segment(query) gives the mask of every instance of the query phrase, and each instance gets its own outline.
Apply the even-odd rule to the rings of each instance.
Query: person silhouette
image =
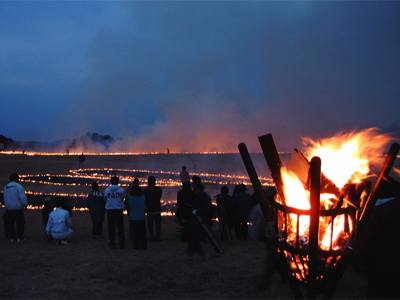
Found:
[[[179,176],[180,176],[180,179],[183,184],[186,181],[190,181],[190,176],[185,165],[181,167],[183,168],[182,169]]]

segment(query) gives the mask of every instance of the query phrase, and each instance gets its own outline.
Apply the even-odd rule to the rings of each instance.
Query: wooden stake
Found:
[[[275,143],[271,134],[266,134],[258,138],[265,158],[271,173],[271,175],[275,183],[276,188],[283,205],[286,205],[286,199],[284,191],[284,187],[281,174],[281,168],[283,165],[278,152],[276,148]]]
[[[238,148],[240,153],[244,164],[251,181],[254,190],[260,200],[260,206],[262,210],[266,222],[270,222],[272,218],[270,214],[270,210],[268,208],[268,202],[264,191],[260,182],[252,161],[246,146],[244,143],[239,143]]]
[[[390,172],[399,151],[400,147],[399,143],[393,143],[390,148],[382,167],[381,171],[369,196],[364,206],[360,215],[359,224],[357,231],[357,236],[359,237],[367,222],[372,212],[377,200],[380,183],[387,178]]]
[[[307,291],[307,299],[316,299],[316,287],[317,275],[318,261],[319,239],[319,227],[320,205],[321,176],[321,159],[318,157],[312,157],[310,164],[310,215],[309,238],[309,255]]]

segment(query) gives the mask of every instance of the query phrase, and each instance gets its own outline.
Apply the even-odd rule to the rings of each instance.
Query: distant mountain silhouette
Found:
[[[0,150],[11,151],[37,151],[60,152],[87,152],[91,151],[98,152],[107,152],[110,146],[117,141],[122,141],[122,139],[113,137],[109,135],[101,135],[97,133],[91,133],[89,132],[76,139],[68,140],[67,139],[51,142],[23,141],[14,141],[13,139],[5,137],[2,135],[0,135],[0,143],[2,147]]]
[[[0,135],[0,143],[12,142],[13,140],[10,138],[8,138],[2,135]]]

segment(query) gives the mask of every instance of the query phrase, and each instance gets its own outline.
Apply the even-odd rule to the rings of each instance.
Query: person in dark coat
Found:
[[[252,196],[245,191],[247,190],[244,184],[238,184],[235,189],[235,193],[232,198],[233,215],[234,221],[235,232],[237,240],[247,240],[248,234],[248,226],[247,226],[249,210],[250,210],[252,202]]]
[[[143,189],[143,193],[145,196],[145,201],[147,216],[147,220],[148,230],[150,238],[150,241],[155,242],[153,241],[161,242],[161,223],[162,219],[161,214],[161,204],[162,190],[160,186],[156,186],[156,178],[153,176],[148,176],[148,185]],[[155,231],[154,228],[154,223],[155,225]]]
[[[192,178],[192,184],[193,188],[198,184],[202,183],[201,182],[201,178],[199,176],[195,175],[193,175]]]
[[[104,195],[99,189],[98,183],[94,182],[92,185],[92,190],[89,194],[87,200],[87,206],[90,212],[91,219],[93,224],[92,227],[92,232],[93,238],[100,238],[102,231],[104,221],[105,211],[105,206]]]
[[[189,181],[185,181],[184,183],[183,181],[182,189],[178,191],[177,196],[177,212],[179,223],[180,226],[184,226],[185,224],[191,216],[191,211],[192,211],[187,204],[191,204],[193,201],[194,196],[194,192],[192,191],[190,182]]]
[[[398,289],[398,274],[400,267],[400,198],[399,183],[391,178],[388,181],[384,180],[380,186],[379,197],[367,222],[364,229],[359,236],[358,242],[356,245],[356,250],[362,263],[365,264],[368,281],[366,295],[366,299],[398,299],[400,295]]]
[[[84,163],[86,159],[84,153],[83,153],[81,154],[80,154],[78,158],[79,162],[79,164],[78,168],[81,169],[83,168]]]
[[[226,228],[230,234],[230,230],[233,226],[232,227],[233,221],[232,198],[233,197],[229,195],[229,191],[228,187],[224,186],[220,189],[221,193],[216,196],[217,208],[217,214],[219,222],[219,226],[220,238],[221,241],[227,239],[227,235]]]
[[[191,262],[193,254],[197,253],[201,255],[204,261],[208,260],[209,256],[202,248],[201,244],[205,239],[204,229],[203,229],[201,224],[196,215],[200,216],[206,224],[209,224],[212,219],[211,217],[212,213],[212,206],[210,197],[204,191],[204,186],[200,183],[194,187],[194,194],[195,196],[191,205],[192,213],[191,217],[185,225],[184,232],[187,237],[188,242],[187,251],[186,249],[187,256],[186,261]]]

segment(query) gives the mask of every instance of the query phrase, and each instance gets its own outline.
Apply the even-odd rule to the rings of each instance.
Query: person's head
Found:
[[[201,183],[201,178],[199,176],[195,175],[193,177],[192,175],[192,180],[193,186],[194,186]]]
[[[193,190],[196,195],[202,195],[200,194],[204,193],[205,188],[203,184],[199,183],[200,184],[195,185]]]
[[[20,176],[16,173],[12,173],[10,176],[10,181],[18,181],[19,177]]]
[[[57,198],[55,202],[55,206],[58,207],[63,207],[66,203],[66,198],[64,197],[59,197],[61,198]]]
[[[153,176],[149,176],[148,179],[148,185],[150,185],[154,186],[156,183],[156,178]]]
[[[223,186],[220,191],[221,191],[221,194],[228,194],[229,192],[229,191],[228,187],[224,186]]]
[[[237,186],[236,188],[237,192],[244,192],[248,189],[246,187],[243,183],[238,185]]]
[[[112,178],[111,176],[111,184],[114,185],[118,185],[119,181],[119,178],[117,176],[113,176]]]
[[[99,187],[98,183],[97,182],[93,182],[91,186],[92,186],[92,190],[94,191],[98,191]]]
[[[47,205],[51,205],[52,198],[48,196],[44,198],[44,204]]]
[[[182,170],[186,170],[186,166],[182,166]]]
[[[134,186],[133,184],[130,190],[130,195],[135,196],[139,196],[143,194],[141,187],[138,185],[134,184]]]
[[[140,182],[138,178],[135,178],[132,183],[132,184],[137,185],[139,186],[140,184]]]
[[[184,181],[182,184],[182,188],[185,190],[191,190],[191,185],[189,181]]]

